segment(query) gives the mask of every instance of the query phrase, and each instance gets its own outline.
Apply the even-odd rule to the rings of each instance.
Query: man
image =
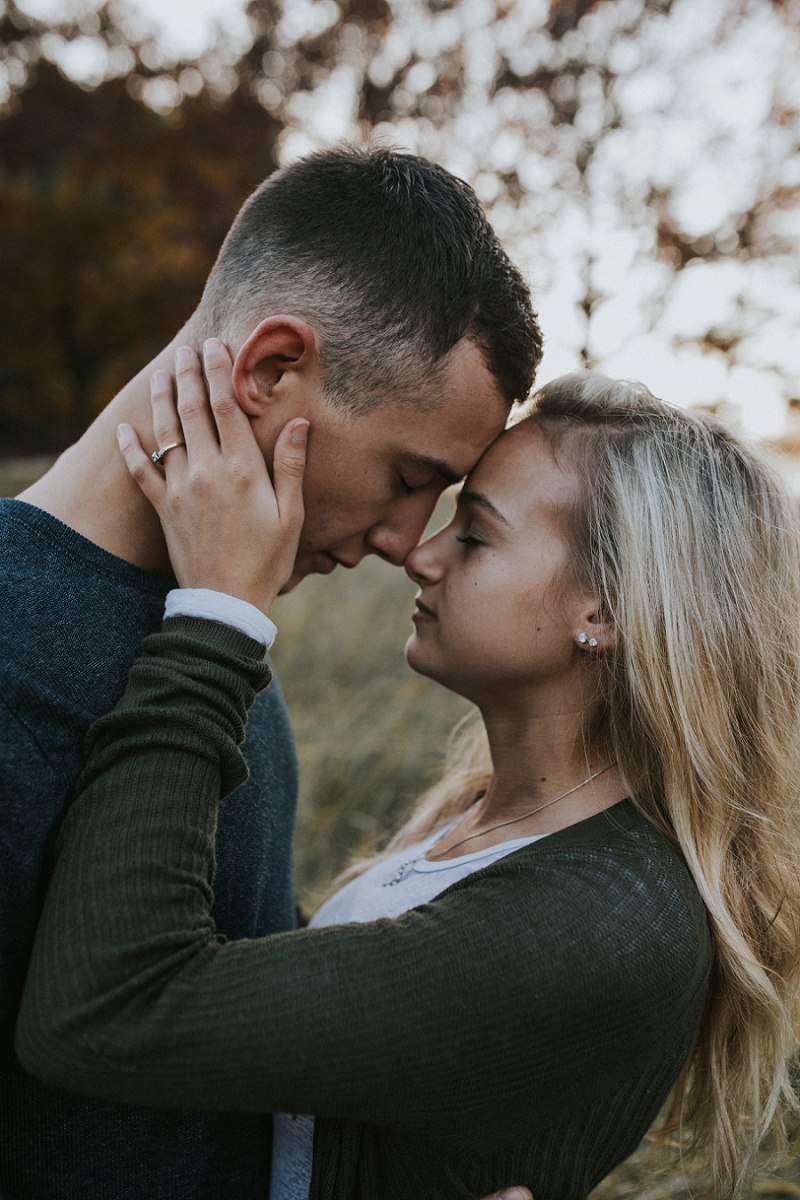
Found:
[[[246,203],[229,233],[195,314],[173,342],[119,393],[84,436],[27,493],[0,504],[1,686],[0,776],[4,800],[0,842],[0,1186],[1,1200],[157,1200],[261,1199],[268,1193],[269,1121],[249,1115],[170,1112],[118,1108],[51,1089],[26,1076],[12,1056],[13,1024],[47,871],[49,850],[80,763],[80,740],[88,724],[115,701],[141,638],[158,625],[172,578],[158,519],[127,474],[114,439],[118,422],[132,424],[149,450],[164,446],[163,431],[151,427],[148,381],[155,370],[190,370],[194,352],[174,352],[218,336],[233,354],[233,387],[269,463],[277,434],[289,417],[308,416],[312,430],[304,488],[306,519],[290,587],[309,574],[354,566],[369,552],[399,565],[418,540],[442,489],[463,476],[505,424],[511,402],[527,395],[540,354],[540,337],[524,282],[504,254],[471,191],[433,163],[386,151],[363,153],[347,149],[317,155],[273,176]],[[278,689],[261,695],[248,728],[249,782],[227,801],[220,820],[214,913],[219,931],[231,938],[262,936],[293,924],[291,845],[297,769],[291,731]]]

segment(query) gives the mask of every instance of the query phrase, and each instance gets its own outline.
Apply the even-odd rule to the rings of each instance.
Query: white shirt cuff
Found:
[[[172,589],[166,597],[164,618],[180,616],[197,617],[218,622],[233,628],[260,642],[269,650],[277,634],[277,627],[266,615],[253,605],[240,599],[215,590],[198,588]]]

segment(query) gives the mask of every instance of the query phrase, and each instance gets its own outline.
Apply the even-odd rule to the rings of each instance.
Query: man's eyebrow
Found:
[[[510,522],[490,500],[482,493],[464,488],[460,491],[458,499],[459,504],[472,504],[485,510],[506,526],[510,526]]]
[[[442,479],[449,487],[461,482],[465,474],[457,472],[448,464],[432,456],[414,454],[409,457],[409,465],[428,472]]]

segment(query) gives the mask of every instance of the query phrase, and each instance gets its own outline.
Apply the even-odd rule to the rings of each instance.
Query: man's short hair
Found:
[[[541,354],[541,336],[525,282],[500,245],[472,189],[436,163],[385,148],[364,150],[346,145],[314,154],[270,176],[243,205],[223,245],[194,320],[198,335],[226,337],[277,312],[301,316],[320,333],[325,397],[343,409],[359,412],[391,399],[435,407],[437,372],[448,352],[464,337],[475,343],[508,403],[527,397]]]

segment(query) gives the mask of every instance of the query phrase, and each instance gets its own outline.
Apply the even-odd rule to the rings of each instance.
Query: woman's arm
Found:
[[[267,677],[256,642],[210,622],[179,618],[147,641],[121,704],[90,731],[90,758],[61,835],[56,866],[37,937],[18,1028],[17,1050],[26,1068],[54,1084],[121,1101],[170,1107],[313,1112],[455,1139],[501,1122],[510,1134],[531,1118],[532,1089],[553,1104],[564,1087],[573,1088],[576,1054],[587,1087],[595,1064],[636,1061],[671,1004],[678,1012],[686,1001],[687,980],[656,969],[675,941],[675,917],[666,912],[667,943],[641,929],[646,897],[614,881],[612,868],[583,863],[571,888],[575,864],[543,864],[520,880],[518,866],[506,859],[398,920],[282,934],[266,939],[228,943],[217,936],[210,913],[215,827],[219,796],[242,778],[236,747],[247,703]]]

